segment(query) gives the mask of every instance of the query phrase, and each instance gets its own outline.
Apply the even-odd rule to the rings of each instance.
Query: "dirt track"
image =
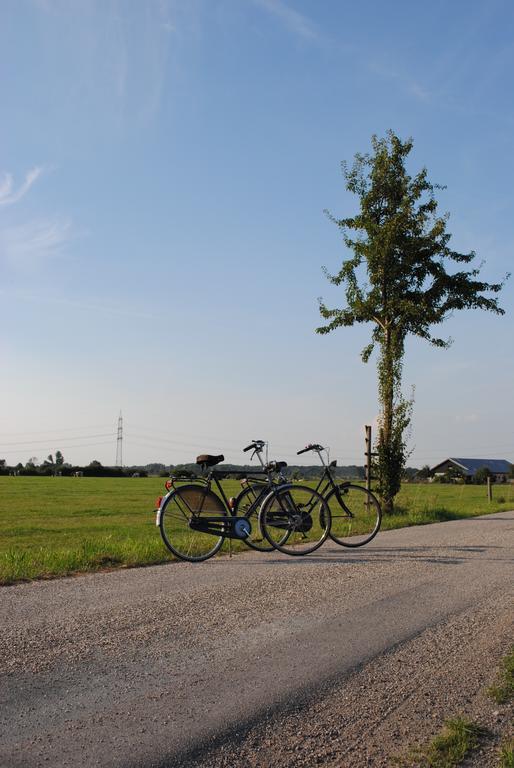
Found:
[[[512,641],[514,513],[383,533],[365,551],[351,552],[327,545],[314,557],[299,559],[251,554],[194,565],[180,564],[22,585],[0,590],[0,766],[268,766],[274,765],[386,766],[405,746],[436,731],[444,719],[459,712],[481,711],[500,730],[509,713],[481,697],[480,690],[491,681],[497,663]]]

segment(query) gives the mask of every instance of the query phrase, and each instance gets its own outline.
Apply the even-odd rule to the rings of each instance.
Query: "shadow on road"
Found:
[[[307,567],[315,563],[326,564],[344,564],[348,565],[399,562],[407,560],[448,565],[460,565],[475,559],[479,556],[479,560],[495,560],[509,562],[514,560],[511,556],[502,557],[501,554],[493,554],[493,550],[508,550],[512,548],[499,545],[481,546],[464,546],[450,545],[434,546],[378,547],[371,545],[367,548],[359,551],[337,551],[320,548],[319,553],[298,557],[283,555],[269,554],[257,559],[249,559],[237,556],[233,561],[239,567],[260,567],[264,564],[269,565],[296,567]],[[219,558],[210,562],[211,566],[226,564],[227,558]],[[491,552],[491,556],[486,555]]]

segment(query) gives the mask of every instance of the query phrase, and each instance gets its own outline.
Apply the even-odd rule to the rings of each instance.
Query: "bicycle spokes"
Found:
[[[330,510],[318,492],[308,486],[290,485],[278,489],[268,497],[261,510],[261,525],[266,537],[275,548],[292,555],[302,555],[315,550],[326,538],[330,529]]]

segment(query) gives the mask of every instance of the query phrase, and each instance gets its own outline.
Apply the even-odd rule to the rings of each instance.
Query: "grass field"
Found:
[[[113,567],[125,567],[165,562],[173,558],[165,548],[155,525],[154,504],[156,497],[164,492],[163,479],[49,478],[27,477],[0,477],[0,584],[10,584],[21,580],[42,578]],[[461,518],[514,508],[514,485],[494,486],[492,503],[488,502],[485,486],[433,485],[404,485],[398,499],[398,513],[382,521],[382,530]],[[236,495],[240,488],[239,481],[226,481],[227,495]],[[232,542],[233,550],[247,548],[240,542]]]

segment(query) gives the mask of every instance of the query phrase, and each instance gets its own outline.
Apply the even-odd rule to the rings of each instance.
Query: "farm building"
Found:
[[[513,466],[508,460],[490,459],[479,459],[473,458],[469,459],[463,458],[449,458],[431,469],[432,476],[444,475],[452,470],[458,472],[466,478],[471,480],[479,469],[486,468],[490,471],[493,476],[495,482],[506,482],[511,472]]]

